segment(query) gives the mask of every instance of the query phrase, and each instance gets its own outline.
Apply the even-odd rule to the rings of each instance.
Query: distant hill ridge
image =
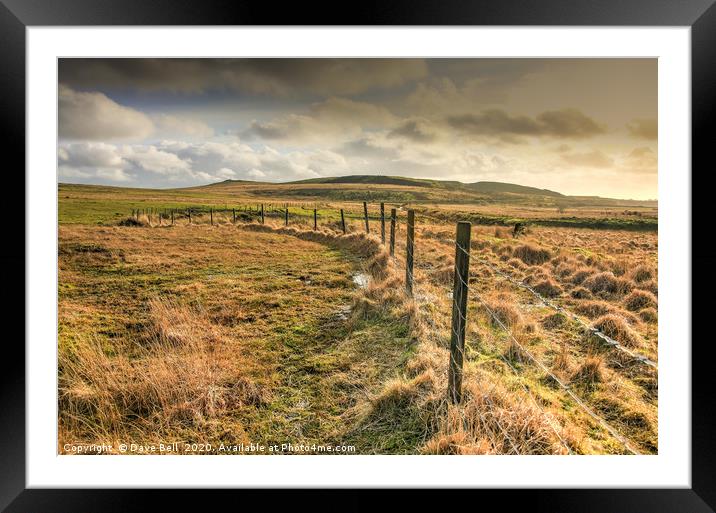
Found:
[[[431,179],[423,179],[395,176],[373,175],[346,175],[348,176],[325,177],[286,182],[282,182],[281,185],[302,184],[366,184],[423,187],[433,187],[452,190],[468,190],[474,192],[490,194],[501,193],[509,193],[558,197],[565,197],[561,193],[550,190],[503,182],[482,181],[471,183],[465,183],[457,181],[447,181]],[[220,183],[252,183],[245,180],[226,180]]]

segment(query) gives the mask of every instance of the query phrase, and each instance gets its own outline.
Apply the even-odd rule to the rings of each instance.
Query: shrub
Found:
[[[657,299],[652,293],[642,290],[634,290],[625,297],[624,302],[624,306],[631,311],[637,311],[649,307],[656,307],[657,303]]]
[[[513,256],[522,260],[525,264],[532,265],[540,265],[551,259],[551,253],[546,249],[527,244],[514,248]]]

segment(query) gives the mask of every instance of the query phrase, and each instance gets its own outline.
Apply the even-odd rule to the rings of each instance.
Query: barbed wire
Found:
[[[546,306],[565,315],[575,321],[585,330],[589,333],[599,338],[609,346],[622,352],[637,361],[658,370],[658,364],[647,357],[629,349],[624,346],[619,342],[585,321],[577,315],[561,306],[546,298],[529,285],[517,279],[501,270],[486,260],[476,255],[472,255],[462,247],[457,246],[462,252],[470,256],[475,260],[489,268],[496,274],[517,286],[523,288],[529,292]],[[442,240],[440,241],[447,244],[447,241]]]
[[[574,393],[568,385],[561,380],[545,365],[517,340],[509,329],[495,313],[484,299],[477,293],[473,291],[473,299],[477,300],[486,310],[488,313],[523,353],[573,399],[580,408],[597,422],[629,451],[633,454],[639,454],[639,452],[632,447],[628,440],[624,437],[604,419],[596,413],[578,396]],[[457,273],[456,275],[463,286],[468,287],[468,285]]]

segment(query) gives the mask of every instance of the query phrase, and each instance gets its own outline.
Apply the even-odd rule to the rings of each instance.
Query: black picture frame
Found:
[[[19,337],[24,339],[25,289],[25,224],[19,222],[25,209],[25,148],[25,72],[26,26],[140,25],[465,25],[691,26],[692,118],[692,276],[699,278],[692,282],[692,487],[688,489],[577,489],[474,490],[470,498],[456,492],[449,500],[500,500],[500,509],[525,508],[538,511],[627,512],[704,512],[716,509],[716,425],[712,416],[711,337],[705,332],[698,337],[696,328],[710,317],[711,302],[706,295],[716,284],[713,274],[716,252],[706,242],[710,233],[709,188],[702,182],[711,169],[712,126],[716,111],[716,9],[713,0],[498,0],[468,3],[457,0],[407,1],[365,1],[355,4],[307,5],[303,2],[280,4],[218,0],[0,0],[0,113],[5,172],[3,178],[5,213],[5,250],[0,252],[5,328],[14,327],[18,336],[5,336],[0,377],[2,381],[1,406],[0,507],[12,512],[43,511],[132,511],[157,508],[153,501],[161,501],[161,510],[203,508],[220,498],[244,505],[249,493],[244,490],[135,490],[25,489],[25,353]],[[322,498],[306,503],[313,509],[367,509],[376,503],[352,491],[324,491]],[[410,508],[410,502],[426,504],[425,490],[413,490],[401,505]],[[301,502],[305,492],[293,491],[289,500]],[[268,505],[265,495],[258,499]]]

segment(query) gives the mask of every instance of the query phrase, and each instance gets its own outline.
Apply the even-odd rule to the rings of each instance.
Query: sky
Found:
[[[472,182],[497,181],[551,189],[567,194],[639,199],[657,199],[657,59],[361,59],[60,59],[58,76],[58,173],[60,182],[167,188],[207,184],[229,179],[283,182],[318,177],[357,174],[393,175]]]

